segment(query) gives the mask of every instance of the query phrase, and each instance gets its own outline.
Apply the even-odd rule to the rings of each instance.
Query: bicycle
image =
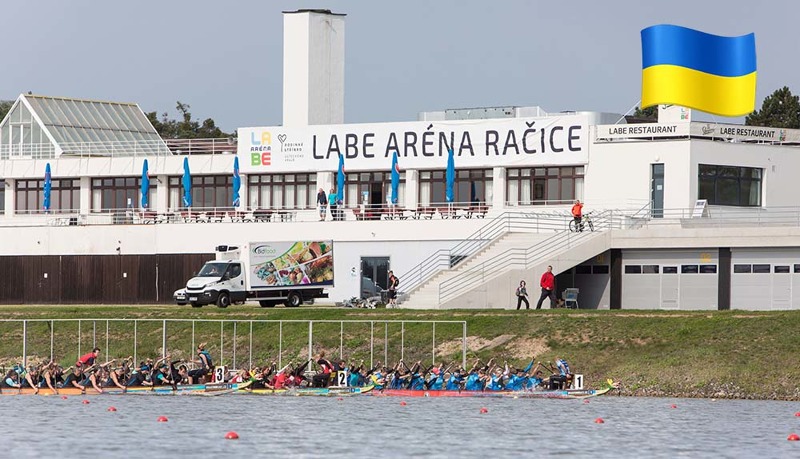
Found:
[[[589,230],[593,232],[594,228],[593,223],[591,217],[592,211],[582,215],[580,223],[576,224],[574,217],[569,223],[569,230],[572,232],[582,232],[587,225]]]

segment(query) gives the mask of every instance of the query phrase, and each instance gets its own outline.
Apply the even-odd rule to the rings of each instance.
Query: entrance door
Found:
[[[664,202],[664,166],[663,162],[658,164],[651,164],[651,210],[653,218],[663,218]]]
[[[680,281],[677,266],[662,266],[661,283],[661,309],[679,309],[680,287]]]
[[[386,290],[388,286],[388,272],[390,268],[390,264],[389,257],[361,257],[361,277],[360,298],[366,298],[374,296],[380,296],[382,290]]]

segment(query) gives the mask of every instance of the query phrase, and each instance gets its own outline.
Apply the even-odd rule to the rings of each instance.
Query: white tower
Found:
[[[301,126],[321,124],[342,124],[344,120],[344,73],[345,15],[333,13],[329,10],[302,9],[295,11],[284,11],[283,100],[283,126]]]

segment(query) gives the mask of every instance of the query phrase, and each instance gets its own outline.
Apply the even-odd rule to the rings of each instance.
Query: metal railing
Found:
[[[202,319],[187,320],[179,319],[9,319],[0,321],[7,337],[14,337],[21,347],[21,356],[4,356],[11,359],[19,357],[23,366],[27,367],[31,343],[36,340],[42,349],[43,325],[49,335],[49,355],[35,354],[38,358],[52,360],[75,359],[88,349],[101,346],[104,356],[132,356],[134,364],[141,358],[163,356],[177,350],[191,359],[195,356],[196,342],[206,342],[208,348],[216,354],[215,362],[237,368],[247,363],[248,368],[253,368],[254,357],[264,353],[264,343],[254,343],[254,336],[263,341],[273,340],[273,347],[277,347],[277,364],[281,368],[284,355],[284,328],[290,326],[307,328],[307,357],[313,358],[315,346],[318,352],[323,346],[322,341],[328,342],[329,355],[334,353],[331,337],[317,339],[314,330],[339,324],[339,358],[343,359],[354,350],[345,348],[345,343],[353,344],[353,330],[366,334],[366,326],[369,325],[369,363],[374,368],[376,350],[383,350],[383,364],[389,361],[390,339],[399,334],[399,359],[405,359],[407,349],[406,334],[407,326],[431,326],[431,361],[436,362],[437,346],[453,340],[460,340],[462,366],[466,367],[467,339],[467,321],[371,320],[226,320]],[[67,350],[69,346],[61,346],[57,354],[56,343],[74,339],[74,352]],[[10,330],[15,324],[22,328],[18,341],[14,331]],[[219,348],[211,336],[218,325]],[[156,350],[156,354],[143,352],[142,348]],[[184,335],[191,333],[190,344]],[[112,339],[112,325],[117,329]],[[180,340],[183,347],[178,344],[170,344]],[[437,342],[437,325],[439,329],[439,339]],[[57,334],[57,329],[66,331]]]
[[[465,292],[468,287],[478,285],[497,277],[512,269],[528,269],[534,263],[561,251],[575,246],[581,243],[602,231],[611,227],[613,223],[611,211],[605,211],[592,216],[594,231],[585,228],[583,232],[560,231],[551,236],[527,248],[511,248],[486,261],[457,274],[453,277],[442,282],[439,286],[439,303],[441,304],[452,299]]]
[[[141,157],[187,155],[236,154],[238,142],[237,138],[220,138],[218,139],[167,139],[159,140],[76,142],[66,142],[57,144],[63,155],[82,157]],[[46,159],[55,158],[57,149],[53,143],[39,143],[7,144],[0,145],[0,159]]]
[[[564,211],[546,212],[529,212],[507,211],[489,220],[487,224],[451,248],[438,250],[399,277],[403,280],[404,296],[408,295],[437,273],[451,268],[466,258],[476,253],[501,236],[509,232],[526,232],[537,233],[543,231],[568,231],[570,218],[569,213]]]

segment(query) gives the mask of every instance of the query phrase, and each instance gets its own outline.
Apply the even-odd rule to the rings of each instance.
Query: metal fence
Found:
[[[28,358],[34,356],[58,360],[76,358],[95,347],[101,347],[103,355],[120,357],[132,355],[134,363],[145,357],[165,356],[174,351],[193,359],[197,343],[205,342],[219,364],[238,368],[246,364],[251,369],[255,359],[262,358],[273,352],[277,353],[275,360],[280,368],[288,347],[294,347],[296,357],[305,354],[301,347],[307,346],[307,356],[310,360],[318,350],[325,349],[333,359],[338,343],[338,358],[350,360],[359,352],[365,359],[367,341],[370,367],[374,367],[376,356],[384,363],[390,362],[390,357],[404,359],[409,351],[417,353],[412,358],[425,360],[420,353],[429,337],[431,363],[444,357],[437,354],[437,345],[460,342],[461,365],[466,366],[467,340],[467,321],[337,320],[224,320],[202,319],[189,320],[177,319],[11,319],[0,321],[0,326],[7,343],[17,341],[20,345],[21,356],[1,356],[14,359],[18,357],[27,368]],[[295,327],[293,337],[298,337],[297,326],[307,331],[307,342],[286,342],[285,331],[290,327]],[[338,342],[334,339],[338,327]],[[46,354],[49,338],[49,356]]]

